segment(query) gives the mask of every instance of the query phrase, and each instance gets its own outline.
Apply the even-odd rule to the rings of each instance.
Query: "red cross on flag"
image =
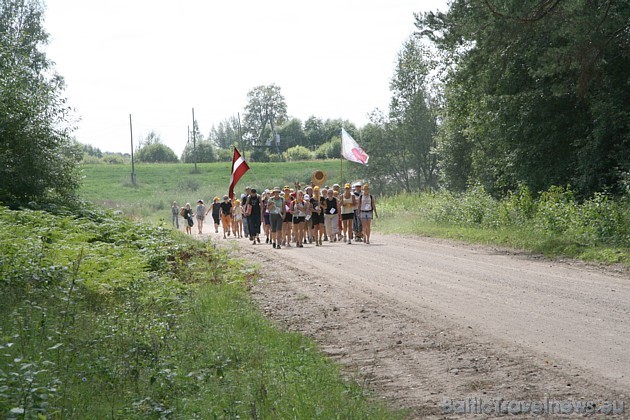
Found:
[[[342,128],[341,132],[342,142],[342,156],[346,159],[358,163],[365,165],[369,164],[368,163],[369,157],[365,152],[352,137],[349,133],[348,133]]]

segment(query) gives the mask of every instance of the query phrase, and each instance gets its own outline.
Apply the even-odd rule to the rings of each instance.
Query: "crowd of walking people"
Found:
[[[189,202],[180,208],[175,201],[172,205],[173,226],[179,228],[179,218],[183,217],[186,234],[192,234],[192,230],[196,223],[198,234],[202,235],[206,217],[211,216],[215,233],[223,232],[223,237],[247,238],[254,245],[261,244],[261,236],[265,236],[265,243],[276,249],[295,246],[302,249],[306,243],[321,247],[325,241],[349,244],[356,242],[370,244],[371,222],[377,214],[375,198],[370,194],[369,185],[357,182],[352,185],[346,183],[342,188],[338,183],[330,187],[308,186],[303,189],[290,187],[267,189],[260,193],[254,188],[247,187],[240,198],[224,195],[221,200],[217,195],[207,207],[202,199],[198,200],[194,209]]]

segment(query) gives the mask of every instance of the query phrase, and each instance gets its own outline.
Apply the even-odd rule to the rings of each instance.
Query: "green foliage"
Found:
[[[315,159],[329,159],[340,158],[341,154],[341,140],[339,136],[335,136],[329,141],[320,145],[313,153]]]
[[[307,137],[306,136],[303,129],[301,120],[295,118],[291,118],[283,124],[278,128],[278,133],[280,136],[281,143],[284,149],[297,145],[301,146],[308,147]]]
[[[309,160],[313,158],[313,154],[310,150],[303,146],[295,146],[286,150],[283,155],[284,155],[285,160],[290,161],[294,161]]]
[[[524,183],[535,193],[546,190],[551,186],[571,184],[580,197],[587,197],[596,192],[609,191],[620,195],[619,182],[630,167],[630,134],[627,102],[630,86],[627,75],[630,56],[620,51],[628,51],[627,23],[630,5],[626,2],[564,1],[543,3],[517,0],[471,5],[469,1],[458,0],[451,3],[449,12],[418,15],[416,24],[421,35],[431,40],[443,56],[444,100],[445,107],[439,138],[446,186],[460,191],[472,184],[480,183],[495,196],[500,196]]]
[[[269,162],[269,153],[264,149],[260,148],[256,148],[251,152],[250,157],[250,161],[255,162]]]
[[[209,163],[218,161],[217,154],[211,142],[206,140],[197,140],[194,148],[192,142],[187,143],[182,154],[182,161],[185,163]],[[230,154],[229,160],[231,161],[232,155]]]
[[[212,126],[208,139],[219,149],[224,149],[228,150],[235,145],[240,148],[239,129],[239,123],[238,118],[233,116],[219,123],[218,126]]]
[[[337,368],[318,352],[313,342],[299,335],[279,332],[262,316],[249,297],[246,286],[254,271],[241,265],[209,243],[196,242],[163,227],[136,224],[88,206],[56,209],[56,215],[39,211],[12,211],[0,207],[0,415],[4,418],[184,418],[270,416],[307,418],[325,416],[392,418],[392,413],[368,402],[362,389],[341,381]]]
[[[407,192],[434,189],[438,187],[438,158],[436,146],[437,120],[437,106],[429,93],[428,75],[433,66],[430,53],[418,40],[411,38],[406,41],[398,55],[397,64],[390,85],[392,95],[388,117],[378,112],[372,113],[370,124],[363,129],[361,138],[364,147],[370,156],[370,164],[363,172],[365,178],[375,181],[388,189]]]
[[[0,201],[16,206],[25,205],[32,201],[40,202],[71,198],[80,184],[77,164],[82,154],[81,149],[70,138],[69,110],[61,96],[64,86],[62,78],[57,74],[42,50],[48,37],[43,27],[43,6],[38,0],[3,0],[0,4]]]
[[[380,200],[380,213],[385,217],[405,223],[399,215],[413,221],[421,230],[442,235],[437,227],[448,228],[463,235],[457,239],[482,237],[486,241],[544,252],[554,255],[565,255],[611,262],[623,262],[630,265],[630,202],[627,197],[617,198],[598,193],[584,202],[578,202],[572,189],[554,186],[542,193],[538,199],[534,199],[528,188],[524,186],[515,192],[511,192],[502,200],[495,199],[478,184],[462,193],[455,193],[445,190],[417,195],[402,194]],[[397,223],[388,223],[391,229]]]
[[[169,163],[178,162],[178,158],[172,149],[165,145],[160,143],[155,143],[153,144],[145,145],[138,150],[135,156],[139,162],[156,163]]]
[[[269,124],[272,130],[272,136],[276,132],[275,127],[284,123],[287,118],[287,106],[283,95],[279,86],[272,84],[266,86],[262,85],[254,88],[248,92],[248,102],[245,108],[244,122],[245,130],[248,134],[249,141],[248,145],[264,145],[267,139],[264,137],[264,133],[268,124]]]
[[[219,162],[232,162],[233,157],[233,153],[234,153],[232,148],[226,149],[218,148],[220,149],[216,149],[216,161]]]
[[[103,163],[111,164],[116,165],[120,165],[130,163],[130,156],[128,155],[124,156],[120,154],[110,153],[105,153],[102,159]],[[83,162],[86,163],[88,162]]]

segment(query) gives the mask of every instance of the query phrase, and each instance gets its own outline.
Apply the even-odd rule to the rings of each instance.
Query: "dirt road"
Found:
[[[346,373],[392,405],[411,409],[411,417],[461,417],[448,411],[452,405],[467,398],[482,400],[543,401],[545,397],[552,401],[627,401],[626,416],[630,411],[630,275],[627,270],[601,269],[570,262],[553,262],[484,247],[456,244],[444,240],[375,235],[371,244],[324,243],[323,247],[287,248],[276,250],[265,244],[253,246],[246,240],[224,239],[211,234],[219,243],[236,248],[243,258],[260,263],[261,278],[253,290],[254,297],[269,317],[287,329],[300,331],[315,338],[326,353],[343,365]]]

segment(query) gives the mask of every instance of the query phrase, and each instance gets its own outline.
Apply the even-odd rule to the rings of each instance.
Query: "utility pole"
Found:
[[[129,116],[130,133],[131,141],[131,166],[132,164],[131,179],[132,185],[136,186],[136,179],[134,161],[134,152],[133,139],[132,120],[132,116],[130,113]]]
[[[192,130],[193,150],[194,170],[195,173],[197,173],[197,162],[196,141],[196,132],[195,121],[194,108],[193,106],[192,111],[193,128]]]
[[[238,121],[238,144],[237,144],[240,151],[243,155],[244,158],[245,156],[245,152],[243,149],[243,143],[241,125],[240,112],[237,113]]]

